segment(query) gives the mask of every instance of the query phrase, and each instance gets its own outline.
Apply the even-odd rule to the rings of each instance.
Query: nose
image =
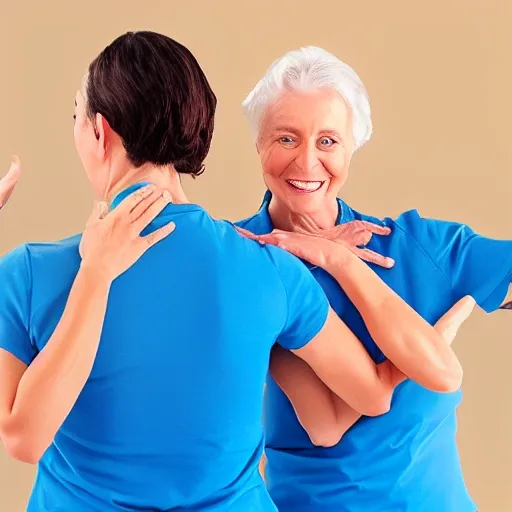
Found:
[[[297,156],[296,160],[296,164],[298,168],[306,173],[312,172],[319,163],[317,155],[316,148],[308,145],[304,145]]]

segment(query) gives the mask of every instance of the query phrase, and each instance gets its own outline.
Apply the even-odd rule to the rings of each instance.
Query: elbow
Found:
[[[457,364],[453,366],[453,368],[439,372],[436,376],[435,383],[431,390],[443,393],[453,393],[459,390],[462,384],[463,378],[463,370],[460,364],[457,361]]]
[[[327,448],[332,447],[338,444],[342,437],[344,433],[339,429],[334,426],[327,428],[317,429],[308,432],[308,435],[312,444],[318,447],[323,447]]]
[[[391,408],[391,394],[383,394],[376,395],[370,400],[365,402],[363,406],[358,409],[360,413],[365,416],[374,417],[383,415],[389,412]]]
[[[21,439],[5,439],[4,444],[7,454],[14,459],[24,463],[34,465],[38,464],[43,454],[39,451],[34,449]]]
[[[0,438],[9,457],[24,463],[34,465],[38,463],[44,452],[37,448],[30,440],[27,435],[22,435],[21,431],[2,425],[0,429]]]

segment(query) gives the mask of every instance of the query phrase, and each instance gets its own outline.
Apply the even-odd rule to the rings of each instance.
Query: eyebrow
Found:
[[[288,132],[296,134],[298,134],[298,131],[290,126],[280,125],[278,126],[277,126],[273,129],[273,133],[280,132]]]
[[[272,132],[273,133],[286,132],[296,134],[294,135],[299,135],[299,131],[289,126],[285,125],[277,125]],[[320,130],[318,134],[319,135],[332,135],[342,139],[341,135],[340,134],[337,130],[331,129],[327,129],[323,130]]]
[[[322,130],[318,133],[321,135],[333,135],[339,138],[342,138],[340,134],[337,130],[331,129],[325,129],[327,130]]]

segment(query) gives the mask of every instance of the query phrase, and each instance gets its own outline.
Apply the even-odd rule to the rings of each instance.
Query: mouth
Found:
[[[324,185],[325,181],[305,181],[299,180],[289,179],[285,181],[296,191],[303,193],[313,193],[319,190]]]

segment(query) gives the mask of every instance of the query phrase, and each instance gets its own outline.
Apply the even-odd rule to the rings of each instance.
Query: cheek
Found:
[[[293,161],[293,153],[291,150],[280,147],[274,147],[261,154],[261,161],[263,173],[273,177],[278,177],[282,175]]]
[[[348,166],[350,162],[348,156],[341,152],[339,153],[334,153],[326,155],[322,160],[323,165],[327,171],[332,177],[332,179],[337,181],[340,180],[345,181],[348,171]]]

